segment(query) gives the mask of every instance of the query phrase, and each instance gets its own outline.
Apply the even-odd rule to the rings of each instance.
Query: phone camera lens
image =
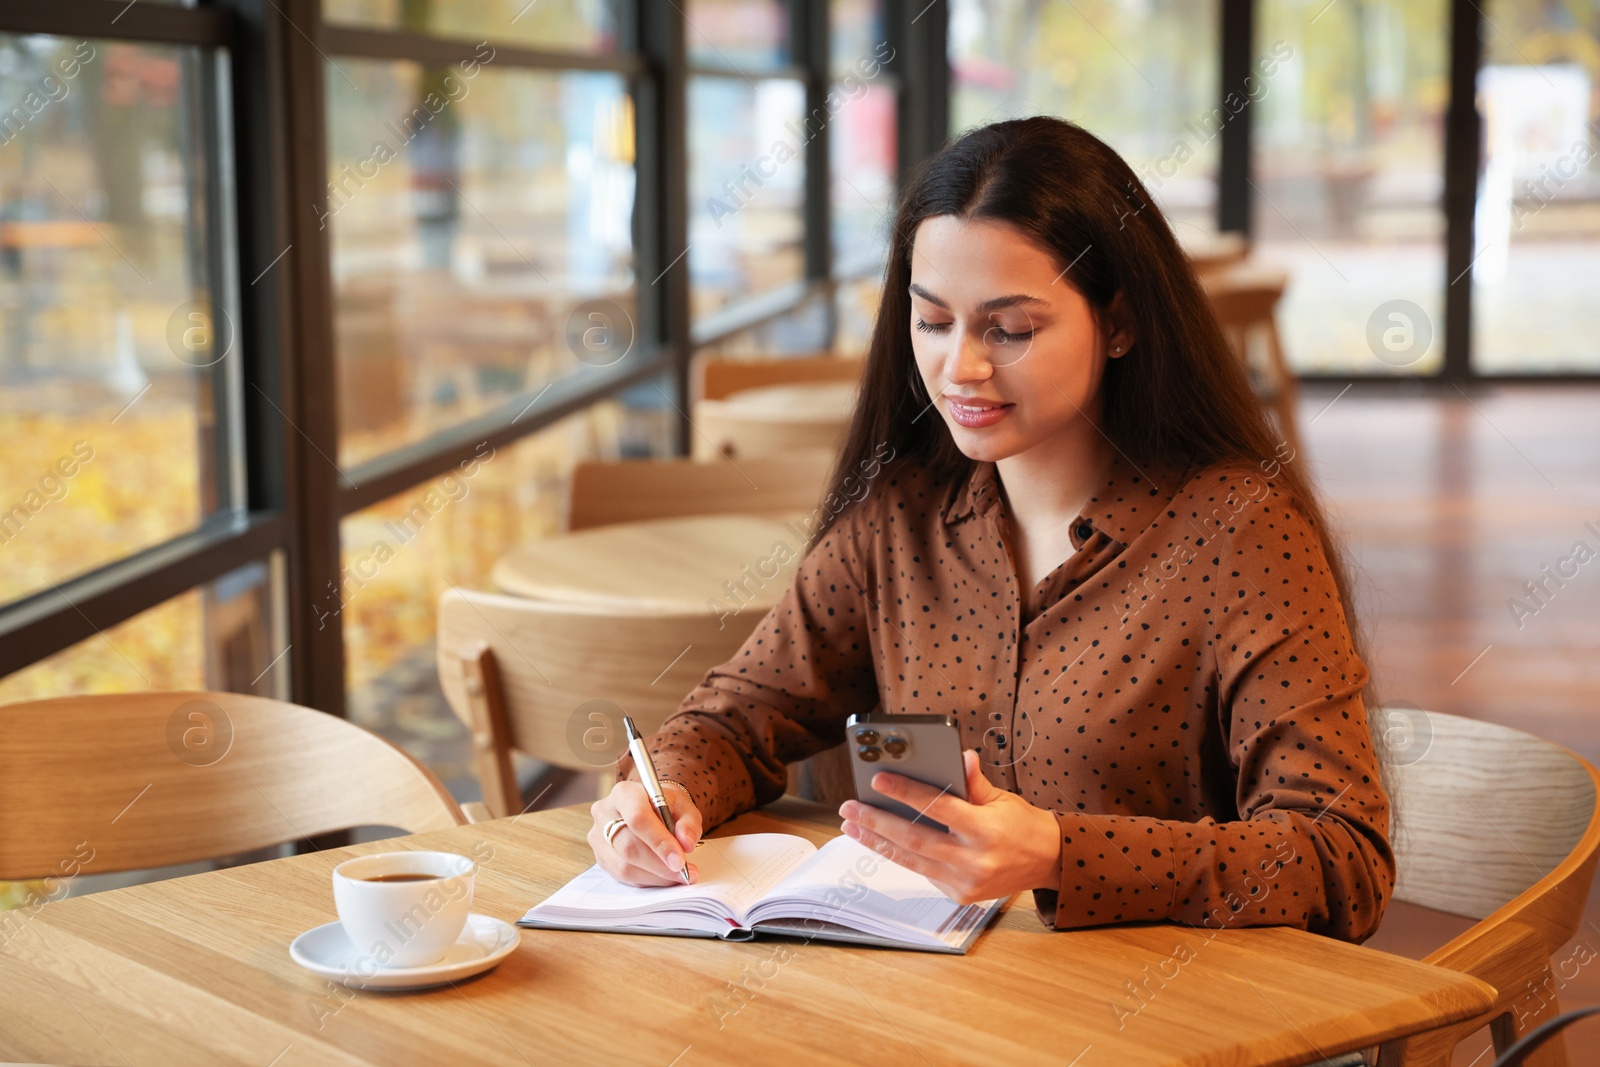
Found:
[[[864,744],[858,750],[859,757],[864,761],[869,762],[875,762],[879,760],[881,753],[877,748]]]
[[[873,745],[878,742],[879,737],[876,731],[869,729],[861,729],[856,732],[856,738],[861,745]]]
[[[902,738],[896,736],[892,736],[884,742],[883,747],[884,751],[890,755],[897,758],[904,755],[908,747],[907,742]]]

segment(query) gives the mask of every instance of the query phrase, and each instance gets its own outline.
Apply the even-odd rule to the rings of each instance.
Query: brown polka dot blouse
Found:
[[[710,827],[783,794],[787,764],[841,743],[850,713],[953,713],[991,782],[1057,814],[1061,837],[1062,881],[1034,893],[1041,920],[1058,928],[1163,918],[1207,927],[1285,924],[1357,941],[1374,932],[1392,889],[1396,869],[1388,841],[1389,813],[1360,695],[1369,675],[1357,655],[1320,542],[1308,517],[1263,471],[1221,466],[1168,476],[1119,458],[1071,530],[1074,552],[1041,582],[1038,613],[1029,618],[999,522],[1004,505],[994,463],[979,463],[964,483],[942,485],[904,461],[887,463],[866,499],[845,513],[802,562],[794,582],[730,661],[710,671],[650,743],[661,773],[688,786]]]

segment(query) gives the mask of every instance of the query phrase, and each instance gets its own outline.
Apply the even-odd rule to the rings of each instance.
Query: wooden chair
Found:
[[[830,451],[809,449],[783,455],[740,459],[736,465],[722,460],[706,462],[685,459],[579,463],[573,472],[569,488],[567,529],[574,531],[607,524],[696,515],[748,514],[790,515],[814,510],[822,499],[834,457]]]
[[[831,397],[818,400],[807,387],[837,385],[845,390],[859,382],[864,360],[860,358],[823,355],[749,360],[739,360],[699,357],[692,371],[696,399],[692,411],[694,430],[690,454],[705,461],[721,455],[737,458],[787,454],[800,449],[836,450],[848,424],[848,403],[836,403]],[[758,408],[750,394],[753,390],[796,393],[793,397],[772,396],[761,400]]]
[[[224,692],[180,691],[68,697],[19,703],[0,708],[0,880],[22,880],[160,867],[244,852],[358,826],[391,826],[414,833],[468,823],[469,819],[434,775],[409,755],[378,736],[328,714],[276,700]]]
[[[741,464],[752,458],[787,455],[805,451],[820,451],[831,455],[837,451],[848,428],[848,419],[841,415],[804,416],[789,414],[779,417],[770,412],[755,414],[741,410],[731,401],[706,400],[694,404],[692,418],[694,426],[691,454],[697,461],[708,462],[720,457],[732,459]]]
[[[629,714],[643,734],[653,734],[711,668],[732,658],[761,616],[750,611],[725,621],[712,612],[660,613],[626,612],[472,591],[450,590],[439,599],[437,667],[448,704],[471,730],[478,774],[488,810],[497,817],[522,811],[521,793],[510,762],[513,750],[560,768],[601,773],[601,796],[612,787],[615,758],[625,749],[620,714]]]
[[[1297,379],[1286,361],[1276,323],[1276,309],[1287,286],[1287,272],[1270,268],[1239,266],[1202,274],[1201,281],[1224,333],[1248,372],[1262,402],[1274,412],[1280,433],[1297,456],[1302,454],[1297,429]]]
[[[1564,747],[1504,726],[1426,711],[1381,708],[1373,710],[1373,734],[1393,737],[1404,732],[1420,759],[1386,769],[1385,782],[1397,812],[1394,839],[1398,862],[1396,899],[1480,921],[1424,961],[1471,974],[1493,985],[1501,996],[1494,1010],[1478,1019],[1386,1045],[1380,1051],[1379,1067],[1447,1067],[1456,1043],[1488,1025],[1497,1052],[1560,1011],[1549,961],[1577,932],[1600,850],[1600,771]],[[1544,1067],[1564,1067],[1568,1062],[1559,1038],[1532,1055],[1526,1062]]]
[[[776,385],[827,382],[859,382],[865,360],[859,357],[820,355],[751,359],[734,359],[700,356],[693,361],[691,370],[693,397],[697,400],[719,400],[739,391]]]

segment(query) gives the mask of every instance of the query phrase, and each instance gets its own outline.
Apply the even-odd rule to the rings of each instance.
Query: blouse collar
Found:
[[[1173,497],[1184,476],[1181,472],[1144,470],[1118,451],[1113,457],[1101,486],[1085,505],[1074,524],[1073,541],[1079,544],[1097,531],[1124,545],[1153,523]],[[975,463],[965,482],[958,484],[943,513],[945,524],[952,525],[974,515],[989,516],[1001,502],[1001,485],[996,464],[992,460]],[[1086,524],[1093,529],[1086,531],[1081,528]]]

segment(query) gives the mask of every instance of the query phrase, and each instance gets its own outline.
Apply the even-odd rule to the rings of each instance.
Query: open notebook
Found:
[[[949,953],[964,953],[1004,902],[1004,898],[962,906],[946,898],[926,877],[889,862],[849,837],[836,837],[820,849],[798,836],[766,833],[703,840],[691,855],[699,874],[695,884],[643,889],[622,884],[594,865],[528,912],[517,925],[529,927],[746,939],[765,933]]]

